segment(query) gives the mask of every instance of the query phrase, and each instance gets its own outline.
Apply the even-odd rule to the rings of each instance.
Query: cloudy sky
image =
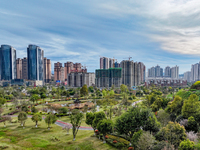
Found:
[[[45,50],[45,57],[52,59],[52,63],[59,61],[63,63],[68,61],[79,62],[87,66],[89,71],[94,72],[95,68],[99,68],[99,56],[115,57],[118,62],[131,56],[134,61],[141,61],[149,68],[158,64],[163,68],[168,65],[172,67],[176,65],[180,66],[180,73],[190,70],[191,65],[200,61],[200,0],[138,0],[76,0],[34,0],[30,1],[20,0],[0,0],[0,44],[8,44],[13,46],[17,51],[17,57],[21,58],[26,56],[26,49],[29,44],[36,44]]]

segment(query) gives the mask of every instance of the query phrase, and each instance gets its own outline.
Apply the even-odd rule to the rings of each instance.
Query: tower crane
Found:
[[[129,60],[129,62],[132,57],[128,56],[130,57],[128,57],[122,59],[127,59],[128,58]]]

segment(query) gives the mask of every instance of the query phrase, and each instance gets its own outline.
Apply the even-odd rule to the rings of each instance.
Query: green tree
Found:
[[[126,135],[127,139],[131,139],[135,131],[136,133],[141,127],[143,128],[147,127],[145,128],[149,129],[148,124],[152,122],[149,121],[149,117],[152,118],[154,117],[149,109],[144,109],[139,107],[135,107],[131,109],[124,113],[119,117],[116,120],[115,126],[116,130],[119,134],[123,134]]]
[[[86,96],[88,95],[88,89],[86,84],[84,85],[83,86],[80,90],[80,94]]]
[[[68,109],[66,107],[62,107],[58,109],[59,114],[63,114],[66,115],[68,113]]]
[[[48,131],[50,129],[50,125],[55,123],[57,121],[57,117],[53,114],[48,114],[50,115],[47,115],[45,119],[45,123],[48,124]]]
[[[37,101],[39,98],[40,97],[36,94],[33,94],[30,98],[30,101],[32,101],[34,105],[35,101],[36,103]]]
[[[138,142],[137,143],[137,149],[140,150],[148,150],[152,149],[153,146],[155,142],[155,137],[151,134],[148,132],[144,132],[139,138]]]
[[[195,117],[199,112],[200,110],[200,106],[199,97],[195,94],[191,94],[193,95],[190,95],[189,99],[184,101],[184,103],[182,109],[182,116],[186,118],[190,118],[188,117],[193,116]]]
[[[171,114],[175,114],[173,115],[177,116],[181,114],[181,110],[183,105],[183,101],[181,97],[177,96],[176,95],[174,99],[171,103],[170,101],[166,109],[166,111]]]
[[[70,116],[70,121],[72,125],[73,139],[75,142],[76,135],[78,132],[79,128],[81,124],[81,122],[83,118],[83,114],[79,111],[74,114],[72,113]]]
[[[44,104],[44,99],[47,98],[46,94],[44,92],[41,96],[42,100],[43,98],[43,102]]]
[[[5,99],[1,97],[0,98],[0,107],[6,103],[6,99]]]
[[[128,89],[126,85],[122,84],[120,86],[121,93],[125,93],[128,92]]]
[[[32,114],[33,113],[37,113],[38,111],[38,110],[34,105],[31,109]]]
[[[129,104],[128,101],[128,94],[126,93],[122,93],[122,104],[126,106],[126,112]]]
[[[179,146],[178,150],[194,150],[195,146],[194,142],[189,140],[189,139],[182,141]]]
[[[94,91],[94,90],[93,86],[89,86],[91,87],[88,87],[89,92],[93,93]]]
[[[153,112],[156,112],[161,108],[163,100],[160,98],[156,98],[156,99],[151,106]]]
[[[198,124],[195,120],[193,116],[192,116],[188,118],[188,123],[186,129],[187,131],[191,131],[198,132]]]
[[[85,120],[86,124],[87,124],[91,126],[93,129],[95,134],[95,129],[93,125],[93,122],[95,118],[95,114],[91,112],[87,112],[86,115],[86,122]]]
[[[136,132],[135,131],[131,140],[131,143],[133,146],[135,150],[139,139],[143,132],[144,131],[140,129],[140,130]]]
[[[25,122],[27,118],[27,114],[25,112],[21,111],[18,116],[18,120],[21,122],[21,126],[24,126]]]
[[[98,131],[103,134],[104,142],[105,143],[106,143],[105,138],[106,134],[112,131],[113,127],[113,123],[112,120],[108,119],[104,119],[100,121],[99,122],[97,126]]]
[[[160,140],[164,140],[169,142],[170,144],[175,146],[175,148],[177,148],[181,142],[182,141],[186,139],[186,135],[184,126],[181,126],[179,123],[175,122],[176,123],[172,122],[169,122],[166,127],[163,127],[159,132],[157,136],[157,137],[161,137]]]
[[[42,121],[42,115],[38,113],[37,113],[33,115],[31,119],[32,119],[32,121],[36,123],[35,127],[37,128],[38,122],[41,121]]]
[[[93,121],[93,126],[96,130],[98,124],[100,120],[106,119],[106,116],[104,112],[102,111],[98,112],[96,112],[94,113],[95,117]]]
[[[151,113],[151,117],[150,115],[146,122],[146,124],[143,129],[146,131],[150,131],[150,135],[151,133],[152,132],[158,132],[161,126],[159,122],[157,120],[156,116],[152,114]]]
[[[21,108],[22,111],[27,112],[29,110],[27,106],[26,105],[22,105]]]

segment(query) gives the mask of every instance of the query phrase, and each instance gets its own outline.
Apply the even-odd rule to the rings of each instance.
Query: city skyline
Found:
[[[133,2],[127,1],[91,1],[62,1],[64,0],[54,1],[50,0],[45,3],[41,1],[37,0],[33,2],[27,1],[9,1],[2,0],[0,8],[0,16],[1,22],[0,27],[1,33],[0,38],[1,44],[7,44],[13,46],[17,51],[17,58],[23,58],[26,54],[26,45],[33,44],[40,46],[45,52],[45,56],[52,60],[52,64],[58,62],[65,63],[66,61],[79,62],[88,66],[88,71],[92,72],[99,67],[99,56],[103,56],[111,58],[115,57],[120,62],[125,58],[131,56],[134,62],[143,62],[149,68],[158,64],[163,68],[168,65],[173,66],[178,65],[180,68],[180,74],[191,70],[191,64],[194,64],[200,60],[199,34],[200,29],[198,26],[200,20],[199,15],[199,9],[200,4],[199,0],[185,1],[180,0],[176,1],[144,1]]]

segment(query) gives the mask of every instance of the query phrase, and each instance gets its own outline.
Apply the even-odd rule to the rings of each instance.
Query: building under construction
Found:
[[[137,86],[141,84],[142,83],[144,83],[145,79],[145,65],[141,62],[134,62],[131,60],[123,60],[120,64],[120,65],[122,68],[122,84],[124,84],[128,86],[128,87]]]
[[[85,83],[89,88],[89,86],[93,86],[95,83],[95,75],[94,73],[78,72],[72,72],[68,74],[67,85],[70,87],[82,87]]]
[[[111,87],[113,85],[116,87],[120,87],[120,86],[122,83],[122,68],[111,68],[107,69],[97,69],[95,72],[96,76],[95,81],[96,86],[99,87]]]

